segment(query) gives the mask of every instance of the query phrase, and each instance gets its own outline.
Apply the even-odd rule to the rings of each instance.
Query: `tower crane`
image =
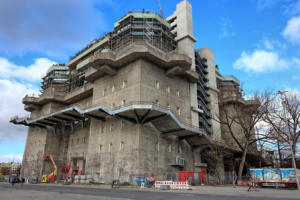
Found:
[[[164,15],[163,11],[160,0],[157,0],[159,6],[160,12],[162,18],[165,18]]]

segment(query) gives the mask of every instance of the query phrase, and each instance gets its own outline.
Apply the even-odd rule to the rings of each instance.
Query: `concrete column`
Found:
[[[209,66],[205,69],[208,71],[208,74],[206,75],[209,80],[207,84],[209,88],[208,92],[210,95],[209,99],[210,97],[211,102],[209,105],[210,109],[211,107],[211,112],[212,116],[217,115],[219,115],[218,96],[219,89],[218,91],[217,87],[217,79],[215,69],[214,53],[211,49],[207,47],[203,47],[197,51],[202,58],[206,58],[207,60],[206,64]],[[212,124],[213,133],[213,137],[217,139],[221,139],[221,130],[220,123],[219,123],[214,120],[209,120]]]
[[[193,35],[193,28],[192,9],[192,5],[187,1],[185,0],[176,5],[177,25],[177,34],[178,50],[186,52],[192,59],[192,63],[191,70],[195,70],[195,63],[194,42],[196,42],[196,40]],[[190,95],[191,107],[198,107],[197,100],[197,87],[195,83],[190,83]],[[194,111],[191,110],[191,115],[192,125],[197,126],[199,126],[199,122],[198,113]]]

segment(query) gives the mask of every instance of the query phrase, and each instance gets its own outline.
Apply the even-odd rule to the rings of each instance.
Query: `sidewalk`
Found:
[[[190,194],[202,194],[215,195],[238,196],[261,197],[278,198],[295,199],[299,199],[300,195],[300,191],[296,190],[283,189],[267,188],[259,188],[259,192],[248,192],[248,187],[238,187],[234,188],[231,186],[192,186],[192,190],[165,190],[145,188],[146,189],[140,189],[139,187],[131,186],[122,186],[119,188],[113,190],[136,190],[148,192],[178,193],[187,195]],[[53,183],[49,184],[43,183],[37,184],[25,184],[34,187],[44,186],[49,187],[57,186],[62,187],[70,187],[74,188],[78,187],[83,188],[95,188],[111,190],[111,185],[74,185],[76,184],[70,185],[63,185],[60,183]],[[9,184],[1,182],[0,185],[5,184]]]

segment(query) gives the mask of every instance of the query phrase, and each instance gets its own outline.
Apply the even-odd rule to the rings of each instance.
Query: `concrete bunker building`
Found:
[[[213,113],[219,113],[218,102],[211,99],[219,93],[217,82],[238,87],[240,82],[233,76],[221,77],[215,64],[213,51],[207,47],[195,50],[193,45],[196,41],[193,34],[192,5],[185,0],[177,4],[174,14],[165,19],[155,12],[147,11],[130,11],[119,19],[114,25],[114,30],[100,38],[94,40],[81,51],[71,58],[68,64],[57,64],[50,67],[42,79],[41,94],[37,96],[28,95],[23,98],[24,109],[32,113],[28,116],[22,118],[15,116],[9,120],[13,123],[28,126],[28,131],[21,173],[27,177],[39,177],[50,174],[53,170],[52,162],[43,161],[43,156],[51,154],[59,169],[63,166],[69,165],[80,169],[85,174],[94,174],[99,181],[109,182],[121,176],[129,178],[129,174],[150,173],[156,174],[175,173],[179,171],[193,171],[197,172],[206,171],[210,164],[201,159],[201,149],[206,148],[208,142],[230,147],[228,135],[222,133],[221,125],[212,119]],[[227,171],[221,158],[218,166],[223,174]]]

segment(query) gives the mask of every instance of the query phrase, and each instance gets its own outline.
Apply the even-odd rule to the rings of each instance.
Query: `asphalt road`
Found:
[[[12,186],[8,184],[0,184],[0,200],[13,199],[62,199],[66,200],[70,199],[105,199],[109,200],[122,199],[154,200],[194,200],[198,199],[205,200],[233,200],[237,199],[248,200],[274,200],[274,198],[262,197],[254,197],[241,195],[239,196],[221,195],[205,194],[189,193],[189,191],[184,191],[175,193],[171,191],[156,191],[152,189],[146,190],[148,189],[135,190],[137,189],[108,189],[94,188],[74,187],[52,186],[41,186],[29,185],[27,184],[23,186],[19,184]],[[276,200],[282,200],[286,198],[276,198]]]

